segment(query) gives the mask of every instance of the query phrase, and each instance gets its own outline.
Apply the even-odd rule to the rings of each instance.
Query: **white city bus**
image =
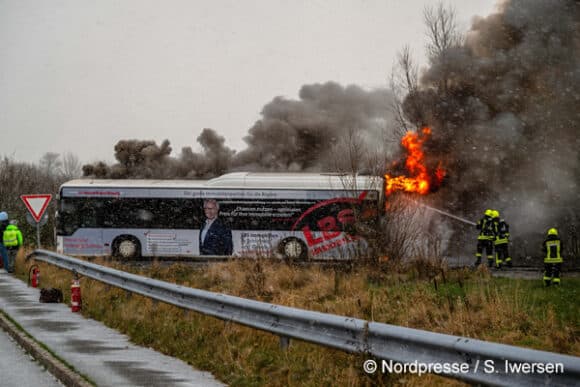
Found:
[[[233,256],[274,256],[292,259],[332,259],[351,258],[368,247],[366,240],[355,232],[355,224],[375,224],[384,207],[384,178],[376,176],[354,176],[335,174],[280,173],[258,173],[236,172],[205,181],[187,180],[75,180],[63,184],[59,191],[56,229],[57,251],[65,254],[83,256],[116,256],[128,259],[140,257],[200,256],[199,236],[204,220],[203,199],[216,199],[219,205],[219,218],[232,230]]]

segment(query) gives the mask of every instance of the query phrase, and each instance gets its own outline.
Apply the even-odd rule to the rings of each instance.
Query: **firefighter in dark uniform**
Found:
[[[503,264],[509,267],[512,267],[512,263],[511,258],[508,251],[509,237],[509,225],[504,221],[506,220],[500,218],[500,214],[497,210],[493,210],[493,217],[495,240],[494,239],[495,260],[496,268],[501,269]]]
[[[488,266],[491,267],[493,266],[493,243],[495,239],[495,236],[493,224],[493,213],[491,209],[487,209],[483,217],[477,222],[476,227],[479,232],[476,251],[476,259],[475,266],[481,265],[481,259],[484,248],[487,255]]]
[[[560,239],[558,236],[558,232],[556,228],[550,228],[547,233],[547,239],[543,242],[544,262],[544,269],[545,269],[543,278],[545,286],[556,285],[560,285],[560,274],[563,261],[561,253],[562,251],[562,244]]]

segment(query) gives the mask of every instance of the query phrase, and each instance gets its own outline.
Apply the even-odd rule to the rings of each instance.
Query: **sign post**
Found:
[[[34,219],[36,224],[37,238],[37,244],[38,248],[41,248],[40,237],[40,228],[42,217],[52,197],[52,194],[31,194],[27,195],[21,195],[20,197],[26,206],[30,213]],[[41,223],[44,224],[45,222]]]

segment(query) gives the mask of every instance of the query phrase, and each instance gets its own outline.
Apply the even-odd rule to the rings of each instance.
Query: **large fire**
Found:
[[[425,195],[440,185],[446,173],[442,167],[440,162],[434,171],[429,171],[425,163],[425,156],[423,150],[423,144],[429,138],[431,131],[430,127],[425,127],[419,132],[407,132],[401,141],[402,146],[407,150],[407,157],[405,161],[405,166],[410,176],[399,176],[395,177],[388,174],[385,175],[386,183],[386,194],[388,195],[398,190],[409,192],[414,192]]]

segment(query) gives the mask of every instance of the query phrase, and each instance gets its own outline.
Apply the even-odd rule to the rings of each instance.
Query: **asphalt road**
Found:
[[[61,374],[60,380],[67,379],[72,380],[79,385],[88,385],[79,375],[67,375],[72,372],[66,367],[58,365],[38,343],[41,343],[78,372],[99,386],[129,387],[140,386],[169,386],[173,387],[224,386],[209,373],[197,370],[181,360],[164,355],[149,348],[138,346],[130,342],[128,337],[78,313],[72,313],[69,306],[61,303],[39,303],[40,290],[29,287],[23,282],[0,269],[0,308],[10,319],[0,316],[0,323],[10,328],[9,319],[17,324],[35,340],[34,350],[42,354],[38,357],[57,375]],[[24,383],[20,381],[17,385],[21,387],[36,386],[45,384]],[[21,338],[29,337],[19,333],[20,329],[14,328],[11,330]],[[2,374],[0,374],[0,387],[7,386]]]
[[[32,386],[55,387],[64,386],[60,382],[41,365],[37,362],[20,347],[4,330],[0,329],[0,385],[4,387],[21,387]]]

